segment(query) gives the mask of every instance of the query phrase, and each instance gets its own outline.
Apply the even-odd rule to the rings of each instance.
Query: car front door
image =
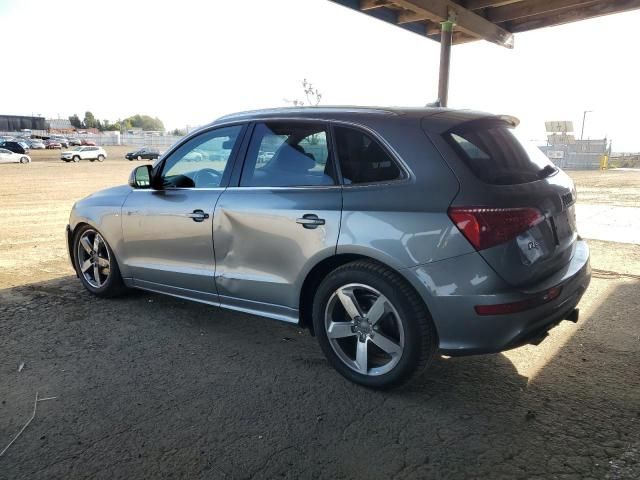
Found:
[[[242,124],[212,129],[201,133],[187,140],[172,151],[154,169],[154,184],[156,188],[134,190],[127,198],[123,206],[122,221],[125,244],[125,264],[132,275],[135,286],[212,302],[217,301],[214,277],[215,265],[212,232],[212,224],[214,209],[220,195],[228,183],[234,159],[245,128]]]
[[[324,258],[334,255],[339,231],[342,205],[341,188],[338,184],[331,151],[329,147],[327,125],[323,122],[274,121],[255,124],[247,150],[240,178],[222,193],[215,210],[214,229],[216,264],[216,282],[220,303],[224,306],[250,312],[255,311],[286,321],[297,322],[300,286],[311,266]]]

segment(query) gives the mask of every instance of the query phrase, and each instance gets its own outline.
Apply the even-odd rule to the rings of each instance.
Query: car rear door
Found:
[[[135,285],[152,290],[209,301],[217,301],[214,277],[215,265],[212,231],[213,214],[218,198],[228,183],[234,159],[245,129],[244,125],[233,125],[208,130],[190,138],[172,150],[154,170],[156,188],[134,190],[127,198],[123,207],[123,234],[125,242],[125,263],[132,274]],[[196,150],[200,153],[200,162],[192,162],[189,154]]]
[[[331,150],[328,141],[329,132],[326,122],[294,121],[257,122],[253,127],[241,174],[239,168],[234,174],[233,184],[222,193],[213,217],[216,263],[216,284],[222,305],[250,312],[255,311],[286,321],[297,321],[300,286],[311,266],[335,253],[340,225],[342,202],[341,188],[338,184]]]

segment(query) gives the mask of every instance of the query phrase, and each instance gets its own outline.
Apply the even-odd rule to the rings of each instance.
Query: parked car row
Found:
[[[71,146],[96,146],[95,142],[89,140],[76,138],[68,139],[64,137],[53,137],[52,137],[44,141],[46,148],[53,149],[69,148]]]
[[[61,160],[67,162],[79,162],[80,160],[103,161],[107,158],[107,152],[101,147],[97,147],[93,141],[78,138],[70,139],[58,136],[52,136],[46,140],[6,136],[0,136],[0,150],[10,152],[1,157],[0,163],[10,163],[14,162],[27,163],[31,162],[31,158],[27,155],[31,149],[61,149]],[[125,154],[125,158],[130,161],[137,160],[156,160],[160,157],[160,153],[157,149],[149,147],[143,147]],[[192,160],[199,161],[204,158],[199,152],[195,152]]]

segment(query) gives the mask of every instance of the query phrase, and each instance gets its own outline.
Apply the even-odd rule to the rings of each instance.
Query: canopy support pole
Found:
[[[447,107],[448,103],[449,78],[450,70],[450,62],[453,33],[453,28],[455,23],[451,17],[450,19],[441,23],[441,38],[440,43],[441,47],[440,52],[439,80],[438,91],[438,104],[442,107]]]

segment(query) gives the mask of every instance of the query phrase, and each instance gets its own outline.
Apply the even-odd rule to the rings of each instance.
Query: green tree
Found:
[[[121,125],[119,122],[111,123],[105,120],[103,124],[103,130],[106,131],[120,131],[121,129]]]
[[[77,129],[83,128],[83,127],[82,123],[77,114],[75,114],[71,116],[70,115],[69,120],[70,122],[73,127]]]
[[[131,127],[140,128],[146,131],[164,131],[165,129],[162,121],[159,118],[146,115],[137,114],[132,116],[125,119],[125,123],[128,122],[130,123]]]
[[[94,116],[91,111],[86,111],[85,113],[84,120],[84,124],[85,128],[97,128],[96,125],[96,121]]]
[[[183,129],[175,128],[175,129],[171,131],[171,134],[175,136],[182,136],[186,135],[186,131]]]

